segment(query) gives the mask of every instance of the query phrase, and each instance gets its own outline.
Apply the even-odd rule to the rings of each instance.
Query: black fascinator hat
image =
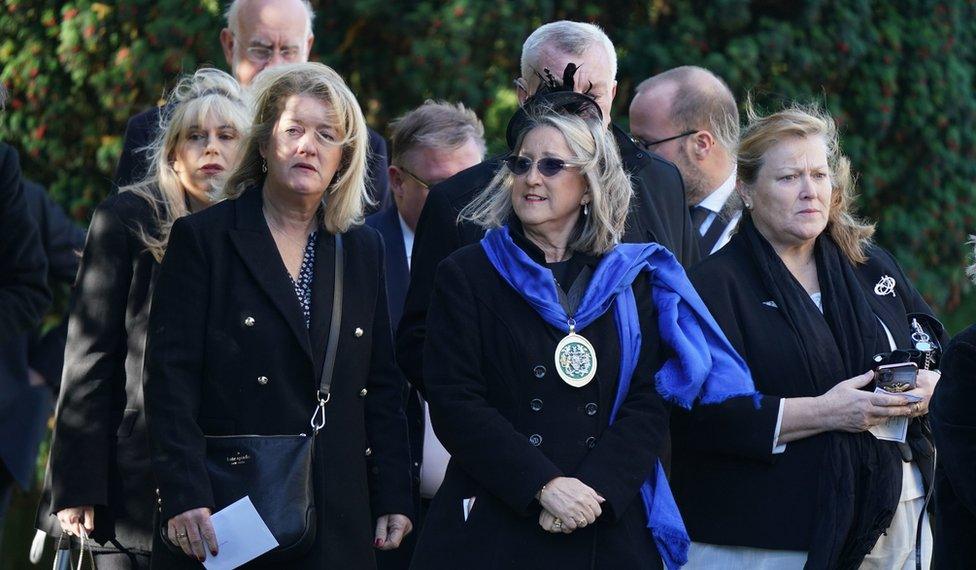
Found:
[[[594,118],[602,121],[602,111],[593,97],[589,95],[589,88],[583,93],[574,92],[575,84],[574,76],[579,67],[573,63],[568,63],[562,75],[561,81],[555,78],[548,68],[544,68],[542,74],[535,72],[541,81],[538,89],[514,114],[507,127],[506,138],[509,149],[513,150],[521,134],[533,124],[532,117],[542,114],[553,114],[574,115],[585,119]]]

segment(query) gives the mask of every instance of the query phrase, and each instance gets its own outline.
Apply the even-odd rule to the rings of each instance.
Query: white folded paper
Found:
[[[212,515],[211,520],[218,542],[218,555],[213,557],[205,546],[206,558],[204,565],[208,570],[231,570],[244,564],[278,546],[278,542],[272,534],[250,500],[249,495],[239,500]]]
[[[906,441],[909,418],[904,416],[892,417],[877,425],[868,429],[877,439],[902,443]],[[902,396],[913,401],[921,401],[922,398],[912,395],[903,393],[895,395]],[[892,394],[879,387],[875,389],[875,393]]]

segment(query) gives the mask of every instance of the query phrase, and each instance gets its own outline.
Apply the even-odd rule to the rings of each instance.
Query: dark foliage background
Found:
[[[457,0],[451,1],[313,0],[316,11],[314,57],[339,69],[359,96],[372,126],[384,131],[388,120],[429,98],[460,100],[484,118],[493,150],[500,150],[504,126],[516,103],[511,81],[517,76],[520,45],[530,31],[546,21],[564,18],[592,21],[603,26],[618,46],[619,89],[614,111],[616,122],[626,126],[626,111],[635,83],[652,74],[683,63],[706,66],[725,78],[743,104],[748,93],[760,109],[774,109],[792,100],[822,102],[834,115],[843,129],[843,145],[859,174],[861,212],[879,222],[878,242],[892,250],[953,331],[976,319],[976,296],[964,276],[966,234],[976,232],[976,100],[973,96],[976,40],[976,0],[801,0],[786,2],[765,0],[533,1]],[[225,65],[217,38],[224,0],[128,0],[121,2],[34,0],[2,0],[0,11],[0,80],[12,97],[0,115],[0,138],[19,148],[25,174],[43,183],[80,223],[87,223],[91,210],[108,193],[127,118],[158,101],[179,75],[203,64]]]
[[[956,312],[971,289],[962,274],[967,232],[976,232],[973,180],[976,176],[976,100],[973,96],[976,3],[970,0],[881,2],[864,0],[779,2],[655,0],[644,2],[544,1],[510,3],[481,0],[429,1],[317,0],[315,57],[339,69],[357,92],[373,126],[382,130],[389,119],[431,97],[459,100],[475,108],[484,119],[495,148],[515,102],[512,80],[517,74],[521,42],[538,24],[563,17],[599,22],[616,42],[620,60],[615,120],[623,125],[633,85],[651,74],[679,64],[700,64],[725,77],[743,103],[748,93],[760,109],[773,109],[791,100],[820,101],[834,114],[844,131],[843,145],[859,173],[862,211],[879,222],[878,241],[895,252],[925,295],[944,312]],[[129,0],[121,3],[41,0],[5,0],[0,22],[0,79],[13,97],[0,119],[0,137],[21,149],[25,172],[44,183],[78,220],[86,221],[92,206],[108,193],[127,117],[157,102],[179,74],[205,64],[225,65],[217,40],[223,6],[216,0]]]

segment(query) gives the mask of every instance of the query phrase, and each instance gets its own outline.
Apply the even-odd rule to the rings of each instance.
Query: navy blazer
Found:
[[[398,211],[394,203],[382,211],[367,217],[365,224],[379,232],[383,239],[385,252],[385,264],[387,280],[387,294],[390,311],[390,321],[395,328],[398,324],[402,313],[410,278],[410,271],[407,260]]]
[[[153,107],[130,118],[127,124],[124,137],[123,150],[118,163],[114,182],[118,188],[143,180],[148,170],[148,158],[143,149],[154,141],[164,116],[173,108],[170,104],[162,107]],[[392,201],[388,198],[387,146],[383,136],[368,128],[370,151],[367,164],[368,178],[371,185],[371,195],[376,203],[367,213],[379,211]]]

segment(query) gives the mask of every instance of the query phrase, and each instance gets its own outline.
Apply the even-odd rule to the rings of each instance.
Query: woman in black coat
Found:
[[[295,64],[264,71],[255,87],[255,122],[239,167],[226,184],[227,201],[175,224],[154,295],[149,335],[145,387],[155,475],[159,486],[160,522],[168,547],[154,550],[153,568],[198,568],[207,550],[220,555],[210,515],[219,508],[205,463],[205,435],[293,435],[310,432],[309,422],[321,402],[317,398],[332,318],[336,232],[344,234],[344,281],[337,355],[328,399],[323,398],[324,428],[317,432],[312,472],[317,532],[309,549],[292,554],[287,561],[264,564],[259,559],[250,566],[309,568],[374,568],[373,548],[393,549],[410,529],[410,475],[406,423],[402,408],[402,380],[395,363],[385,289],[381,239],[374,230],[360,226],[366,199],[365,171],[367,147],[366,125],[354,97],[338,74],[322,64]]]
[[[93,216],[75,288],[73,308],[70,315],[63,375],[50,460],[51,510],[61,524],[45,525],[77,537],[86,533],[98,544],[93,546],[99,568],[146,568],[152,541],[152,520],[156,498],[151,474],[142,387],[145,338],[152,288],[159,262],[166,250],[169,228],[177,218],[209,206],[213,185],[236,161],[241,136],[251,122],[237,82],[224,72],[206,68],[181,81],[171,96],[175,110],[153,146],[151,171],[143,182],[125,187],[99,205]]]
[[[956,335],[947,347],[941,363],[942,377],[933,396],[930,415],[933,435],[938,449],[938,458],[935,484],[933,532],[935,539],[933,556],[936,569],[971,569],[976,559],[976,542],[972,541],[976,533],[976,412],[976,324]],[[969,276],[976,278],[976,264],[968,269]]]
[[[673,255],[658,244],[619,245],[631,192],[615,143],[601,122],[599,109],[586,94],[543,91],[527,101],[509,125],[510,155],[488,189],[461,214],[491,230],[481,243],[462,248],[439,265],[428,324],[424,376],[434,429],[452,456],[444,480],[429,509],[413,561],[412,568],[651,568],[681,564],[687,544],[659,459],[668,439],[668,408],[665,397],[687,407],[720,376],[729,384],[711,399],[752,393],[751,379],[708,318]],[[676,372],[673,357],[677,352],[690,367]],[[693,338],[701,342],[675,347],[675,337]],[[693,366],[706,360],[711,348],[720,364]]]
[[[907,568],[914,563],[915,525],[923,510],[925,486],[931,471],[932,445],[924,435],[924,416],[938,373],[920,369],[917,388],[906,394],[875,393],[872,383],[875,355],[913,347],[912,313],[932,313],[890,254],[868,242],[874,227],[860,222],[848,210],[852,192],[849,165],[839,151],[836,129],[830,117],[816,110],[790,109],[752,120],[741,140],[738,161],[739,191],[747,209],[732,242],[690,271],[691,279],[720,326],[749,365],[762,397],[760,409],[739,400],[673,417],[672,482],[693,541],[689,568]],[[908,426],[907,445],[879,439],[873,434],[891,419]],[[931,544],[926,518],[922,560],[927,567]]]

